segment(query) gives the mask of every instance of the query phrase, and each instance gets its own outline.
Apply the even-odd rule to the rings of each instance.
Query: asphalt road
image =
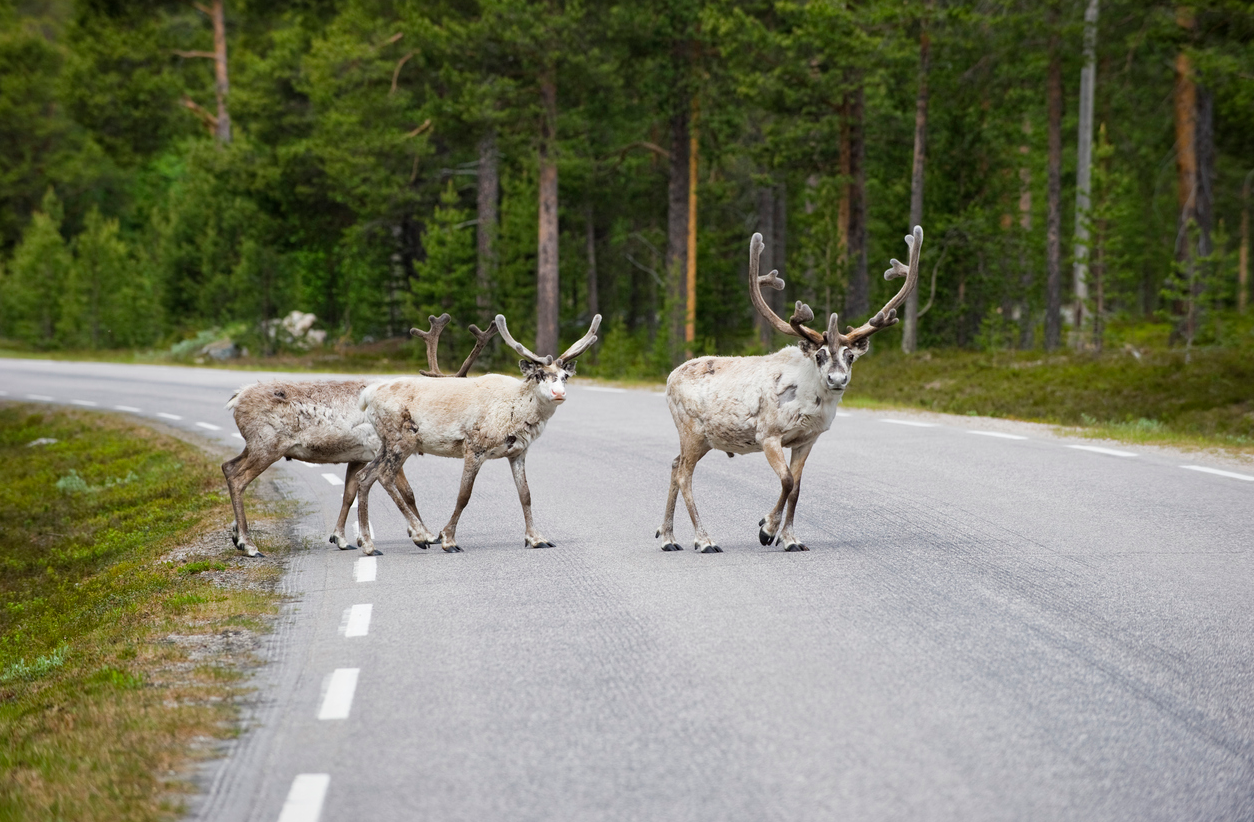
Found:
[[[1254,818],[1254,485],[1254,471],[1127,445],[1097,452],[1034,427],[854,411],[838,418],[807,463],[795,532],[812,550],[795,555],[758,545],[757,522],[775,501],[779,484],[761,456],[708,455],[695,472],[697,504],[723,554],[663,553],[655,541],[677,439],[661,394],[575,385],[528,457],[537,526],[559,547],[525,551],[522,517],[507,463],[486,465],[457,532],[462,555],[414,547],[387,496],[377,489],[371,510],[380,556],[374,562],[324,544],[342,491],[322,476],[342,469],[286,463],[275,469],[288,492],[310,503],[302,527],[320,537],[293,559],[283,585],[294,596],[268,646],[250,729],[212,770],[195,815],[212,820],[1007,820],[1209,820]],[[117,406],[239,446],[224,402],[234,388],[264,375],[215,370],[2,360],[4,399]],[[425,456],[406,465],[425,522],[438,530],[452,510],[461,462]],[[681,504],[675,534],[689,540],[692,532]]]

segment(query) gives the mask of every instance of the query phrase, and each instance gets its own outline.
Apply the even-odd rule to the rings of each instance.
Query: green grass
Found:
[[[233,573],[242,579],[273,581],[278,571],[238,560],[224,537],[200,551],[182,550],[183,560],[170,560],[171,552],[230,519],[217,463],[192,446],[113,415],[0,404],[0,458],[6,469],[0,489],[0,521],[5,524],[0,550],[0,764],[0,820],[91,819],[165,819],[177,816],[191,739],[230,735],[239,674],[217,664],[193,664],[185,648],[167,637],[212,634],[235,622],[261,629],[279,601],[274,594],[215,585],[203,572]],[[52,444],[27,445],[40,438],[56,439]]]
[[[954,414],[1004,417],[1088,428],[1093,435],[1136,442],[1212,446],[1254,453],[1254,356],[1236,349],[1194,349],[1187,357],[1183,350],[1144,351],[1138,358],[1123,350],[1101,354],[1078,353],[927,351],[908,357],[890,348],[866,357],[858,362],[846,404],[865,407],[910,407]]]

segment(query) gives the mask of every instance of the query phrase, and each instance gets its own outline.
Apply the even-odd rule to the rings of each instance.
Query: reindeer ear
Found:
[[[567,376],[574,376],[576,372],[577,362],[578,361],[573,360],[563,363],[563,368]]]
[[[870,336],[854,340],[848,347],[853,352],[855,359],[867,353],[870,347]]]
[[[534,379],[539,368],[537,364],[527,359],[519,359],[519,366],[521,373],[528,379]]]

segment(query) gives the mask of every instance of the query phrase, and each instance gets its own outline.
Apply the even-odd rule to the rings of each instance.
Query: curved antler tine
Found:
[[[834,344],[838,342],[842,336],[839,331],[838,326],[839,317],[837,312],[832,312],[829,316],[826,332],[824,336],[826,341],[830,344]]]
[[[905,265],[894,258],[890,260],[891,266],[885,273],[885,280],[905,277],[905,282],[897,294],[868,322],[856,329],[851,328],[845,337],[850,341],[867,336],[881,329],[898,323],[897,308],[903,303],[910,292],[917,286],[923,231],[921,226],[916,226],[911,235],[906,235],[905,240],[909,248],[909,265]]]
[[[766,303],[760,289],[764,284],[780,291],[784,288],[784,281],[778,277],[778,272],[773,270],[767,275],[758,276],[760,256],[764,246],[761,233],[756,233],[751,237],[749,270],[750,278],[750,293],[751,301],[758,313],[778,332],[789,336],[806,337],[803,333],[797,331],[776,314]]]
[[[445,376],[440,371],[437,357],[438,341],[440,335],[451,320],[449,313],[444,313],[438,317],[429,314],[430,331],[425,331],[412,327],[410,332],[412,336],[421,338],[426,342],[429,370],[419,372],[426,376]]]
[[[794,312],[789,321],[790,328],[794,331],[796,336],[803,338],[816,345],[821,345],[825,342],[822,334],[803,325],[815,319],[812,309],[798,299],[795,303]]]
[[[525,358],[533,362],[543,365],[551,365],[553,361],[553,356],[540,357],[527,349],[513,338],[508,331],[505,318],[501,313],[495,316],[495,324],[502,338],[508,346]]]
[[[566,363],[574,360],[594,344],[598,340],[597,333],[602,318],[600,314],[596,314],[593,319],[588,332],[557,359],[558,363]]]
[[[476,342],[472,350],[454,377],[465,377],[474,362],[492,336],[496,334],[498,329],[495,323],[491,323],[486,331],[481,331],[476,325],[472,324],[467,328],[475,338]]]

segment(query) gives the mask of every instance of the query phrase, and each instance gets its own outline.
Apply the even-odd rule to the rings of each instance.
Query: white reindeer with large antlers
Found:
[[[250,483],[276,461],[283,458],[328,464],[347,463],[341,509],[329,541],[342,549],[352,548],[344,533],[349,510],[358,490],[357,472],[379,453],[380,439],[359,406],[360,393],[369,383],[365,380],[342,381],[275,381],[256,383],[237,390],[227,403],[246,445],[240,455],[222,464],[235,514],[231,540],[250,557],[260,555],[250,538],[243,503],[243,494]],[[385,488],[403,514],[410,509],[417,518],[415,498],[403,472],[399,469],[385,480]],[[429,370],[418,373],[442,377],[430,343],[450,320],[448,313],[432,319],[432,331],[411,330],[428,341]],[[496,330],[495,324],[481,332],[473,324],[468,327],[477,340],[474,348],[454,377],[463,377]],[[410,537],[436,542],[434,535],[410,530]]]
[[[402,378],[368,386],[361,394],[360,405],[382,439],[379,453],[359,474],[359,544],[366,554],[378,554],[366,524],[369,489],[377,479],[389,484],[407,458],[414,453],[463,458],[464,468],[455,510],[438,538],[445,552],[459,552],[455,532],[460,517],[470,498],[477,473],[487,459],[508,458],[523,510],[525,525],[525,547],[532,548],[555,545],[536,530],[532,519],[530,494],[525,473],[526,453],[566,395],[565,383],[576,371],[576,358],[594,344],[602,316],[596,314],[586,335],[556,359],[535,355],[510,336],[504,316],[497,314],[495,324],[505,342],[525,358],[518,362],[524,379],[494,374],[469,379],[444,381],[421,377]],[[415,510],[406,513],[412,539],[435,543]],[[428,341],[430,357],[434,358],[433,337]]]
[[[778,332],[800,338],[801,342],[770,355],[749,357],[700,357],[675,368],[668,378],[666,397],[680,437],[680,454],[673,462],[664,522],[655,535],[666,539],[662,551],[683,550],[673,536],[673,521],[677,495],[681,491],[695,530],[694,548],[701,553],[721,553],[701,523],[690,486],[696,463],[711,450],[725,451],[729,456],[762,451],[781,481],[781,494],[774,508],[759,522],[761,544],[783,543],[785,552],[809,550],[793,536],[793,521],[805,462],[817,438],[829,428],[850,379],[853,361],[868,351],[870,335],[898,322],[896,311],[917,282],[923,231],[918,226],[905,240],[910,249],[908,266],[893,259],[884,279],[906,278],[901,290],[865,325],[839,333],[837,313],[831,313],[825,334],[804,325],[815,318],[810,307],[798,301],[788,323],[772,312],[759,291],[762,284],[780,290],[785,286],[775,271],[759,277],[759,258],[763,248],[762,235],[754,233],[750,245],[750,295],[756,309]],[[785,457],[784,448],[792,449],[789,459]]]

